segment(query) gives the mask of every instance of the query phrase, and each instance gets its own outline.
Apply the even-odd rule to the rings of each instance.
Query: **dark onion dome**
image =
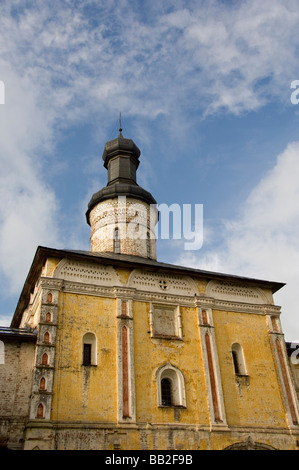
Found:
[[[119,135],[117,138],[107,142],[104,149],[102,157],[104,161],[104,165],[107,170],[108,168],[108,164],[111,159],[115,157],[120,153],[125,156],[125,155],[133,158],[136,162],[136,168],[138,167],[139,163],[140,150],[134,142],[130,139],[124,138],[122,135],[122,129],[119,129]]]
[[[150,193],[139,186],[136,180],[136,171],[139,165],[140,150],[134,142],[130,139],[124,138],[122,134],[122,129],[119,129],[119,135],[117,138],[107,142],[104,149],[102,157],[104,162],[104,166],[108,171],[108,181],[107,186],[95,193],[90,200],[86,214],[87,222],[90,226],[89,215],[92,209],[99,203],[105,200],[117,198],[119,196],[125,196],[137,199],[147,203],[157,205],[156,201]]]

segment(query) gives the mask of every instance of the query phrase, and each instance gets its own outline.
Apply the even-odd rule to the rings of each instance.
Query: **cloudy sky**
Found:
[[[204,220],[203,247],[197,250],[185,250],[184,240],[158,240],[158,257],[159,261],[288,283],[275,297],[275,303],[282,306],[282,322],[287,341],[299,340],[299,314],[297,304],[299,274],[299,107],[295,81],[299,79],[299,4],[297,0],[195,0],[93,0],[31,0],[0,0],[0,84],[5,87],[5,96],[0,97],[0,324],[9,325],[21,290],[38,245],[70,249],[89,249],[90,229],[85,220],[85,212],[92,194],[106,184],[107,176],[101,158],[105,142],[118,136],[118,113],[122,113],[123,136],[134,140],[142,152],[138,175],[138,183],[151,192],[159,204],[203,204]]]

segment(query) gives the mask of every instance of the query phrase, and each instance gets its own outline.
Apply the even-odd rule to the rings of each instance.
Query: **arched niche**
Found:
[[[250,436],[246,440],[238,442],[235,443],[223,449],[226,450],[272,450],[276,450],[275,448],[267,444],[259,442],[255,442]]]
[[[167,363],[160,367],[156,372],[157,389],[158,397],[158,406],[177,406],[184,407],[186,406],[185,387],[184,377],[181,371],[176,367],[169,363]],[[163,387],[168,386],[169,388],[170,399],[168,403],[164,402],[165,397]]]
[[[227,280],[211,280],[208,284],[206,290],[206,295],[215,299],[242,303],[259,304],[263,305],[266,304],[273,304],[272,296],[265,292],[259,287],[246,285],[245,283],[241,283]]]
[[[80,261],[76,261],[67,259],[62,259],[58,264],[54,272],[54,278],[63,279],[69,281],[102,286],[121,286],[121,283],[117,274],[113,267],[99,264],[97,263],[88,263]]]

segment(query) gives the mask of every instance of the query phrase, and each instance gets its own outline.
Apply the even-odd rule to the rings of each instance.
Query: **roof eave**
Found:
[[[18,327],[24,310],[27,306],[30,298],[30,293],[33,289],[40,275],[42,269],[48,257],[76,259],[82,261],[87,259],[92,262],[123,267],[128,267],[129,264],[132,268],[147,267],[147,269],[166,273],[170,270],[175,273],[179,274],[192,275],[201,278],[208,278],[215,280],[219,280],[228,279],[237,282],[244,281],[252,285],[259,286],[270,289],[273,294],[285,286],[285,283],[258,279],[222,273],[219,273],[164,263],[136,256],[124,255],[115,255],[111,253],[98,253],[82,251],[57,249],[38,246],[31,266],[19,298],[11,324],[12,329]]]

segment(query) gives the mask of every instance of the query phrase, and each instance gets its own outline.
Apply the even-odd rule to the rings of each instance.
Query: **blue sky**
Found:
[[[291,82],[299,79],[299,5],[297,0],[205,1],[133,1],[124,0],[80,1],[62,0],[49,2],[2,0],[0,20],[0,80],[5,84],[5,104],[0,104],[0,291],[1,299],[0,324],[9,324],[37,246],[88,250],[90,231],[85,219],[85,212],[92,194],[106,184],[107,176],[101,160],[104,143],[118,135],[118,113],[122,113],[123,135],[134,140],[141,150],[138,183],[153,194],[159,204],[204,204],[204,243],[200,250],[185,251],[183,240],[158,240],[159,261],[288,283],[275,297],[275,303],[282,306],[282,325],[288,341],[299,340],[299,329],[297,299],[299,276],[299,105],[291,103]]]

